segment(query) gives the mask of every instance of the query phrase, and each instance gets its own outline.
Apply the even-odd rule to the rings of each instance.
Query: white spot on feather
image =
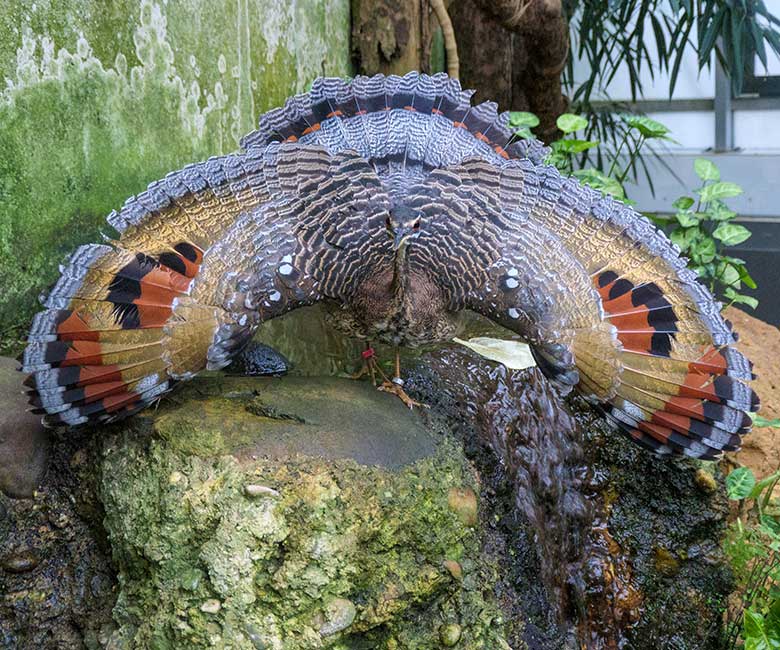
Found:
[[[511,277],[506,280],[506,286],[511,289],[512,289],[516,288],[519,284],[519,282],[515,279]]]
[[[280,301],[281,297],[281,296],[280,292],[276,291],[274,291],[269,295],[269,299],[274,302],[276,302]]]
[[[279,267],[279,273],[283,275],[289,275],[293,272],[293,268],[290,264],[287,263],[283,264]]]
[[[507,312],[511,319],[517,319],[521,316],[520,315],[517,309],[513,308],[510,308]]]

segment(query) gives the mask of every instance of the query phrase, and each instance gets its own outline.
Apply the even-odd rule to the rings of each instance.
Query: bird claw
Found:
[[[417,401],[411,398],[405,391],[402,386],[394,382],[386,381],[378,387],[378,390],[396,395],[411,410],[416,406],[422,408],[429,408],[429,405]]]

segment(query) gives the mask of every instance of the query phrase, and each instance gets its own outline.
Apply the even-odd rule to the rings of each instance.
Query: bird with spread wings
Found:
[[[513,139],[506,113],[498,114],[494,103],[471,104],[471,93],[446,76],[411,73],[403,77],[320,78],[308,92],[261,116],[258,129],[241,140],[241,151],[188,166],[151,185],[107,218],[120,236],[102,245],[84,245],[73,253],[33,323],[23,361],[32,402],[48,423],[73,425],[114,420],[137,412],[201,370],[225,368],[262,323],[302,306],[323,302],[334,325],[357,337],[399,346],[421,346],[453,338],[466,311],[476,312],[522,336],[529,343],[540,370],[564,392],[574,387],[631,438],[661,454],[679,453],[707,459],[738,448],[759,402],[749,383],[754,376],[716,302],[665,235],[635,211],[544,164],[545,149],[537,142]],[[384,386],[411,403],[398,383]]]

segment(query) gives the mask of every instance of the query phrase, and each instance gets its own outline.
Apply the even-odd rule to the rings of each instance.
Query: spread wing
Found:
[[[45,310],[35,316],[23,362],[33,405],[45,414],[47,423],[81,424],[91,421],[108,421],[131,414],[152,402],[179,380],[188,379],[201,370],[223,368],[262,322],[321,299],[347,300],[352,282],[366,272],[366,261],[381,253],[384,229],[383,213],[389,201],[372,167],[353,152],[330,155],[321,147],[277,143],[187,167],[152,185],[108,218],[120,234],[119,239],[106,244],[81,246],[69,259],[58,282],[44,300]]]
[[[109,244],[83,246],[73,254],[33,323],[24,359],[33,403],[52,421],[70,424],[116,419],[138,410],[202,368],[222,368],[261,322],[324,297],[344,303],[388,255],[383,216],[392,202],[408,203],[426,212],[425,228],[409,253],[410,265],[437,281],[453,310],[472,308],[530,340],[540,367],[563,388],[575,386],[635,440],[662,453],[678,452],[707,459],[738,446],[758,402],[748,383],[753,376],[712,296],[696,280],[667,238],[632,210],[543,165],[540,145],[512,139],[507,114],[497,114],[495,103],[470,104],[471,93],[444,75],[316,80],[311,91],[260,117],[259,128],[242,140],[243,152],[187,167],[154,184],[108,218],[121,235]]]
[[[596,404],[633,439],[661,453],[677,452],[706,459],[737,448],[751,421],[746,411],[756,411],[759,401],[748,383],[752,378],[750,363],[733,347],[735,339],[718,306],[662,232],[630,208],[544,166],[526,160],[508,161],[498,165],[479,158],[446,169],[433,171],[426,180],[410,190],[410,202],[426,212],[429,228],[415,254],[415,264],[430,267],[451,298],[453,309],[469,308],[522,335],[531,343],[540,368],[562,387],[573,387]]]

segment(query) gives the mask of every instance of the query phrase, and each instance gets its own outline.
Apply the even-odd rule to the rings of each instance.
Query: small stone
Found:
[[[32,552],[28,550],[24,550],[4,558],[1,567],[8,573],[19,574],[31,571],[39,564],[39,561]]]
[[[266,497],[280,498],[281,494],[276,490],[266,486],[255,484],[247,484],[244,489],[246,495],[251,498]]]
[[[30,498],[42,479],[46,468],[50,444],[48,431],[42,425],[40,416],[28,411],[26,388],[22,383],[25,375],[17,371],[18,363],[12,359],[0,357],[0,491],[13,498]]]
[[[325,612],[325,622],[320,626],[319,631],[323,637],[332,635],[350,626],[356,617],[356,610],[355,606],[350,600],[342,598],[335,598],[326,605]]]
[[[441,626],[439,630],[439,635],[442,645],[446,647],[454,647],[459,641],[462,634],[461,626],[453,623]]]
[[[221,608],[221,602],[216,599],[208,599],[200,606],[200,610],[205,613],[211,614],[215,614],[219,612]]]
[[[245,626],[245,631],[254,648],[257,650],[266,650],[270,647],[263,637],[263,635],[257,627],[250,623]]]
[[[475,526],[478,520],[477,511],[477,496],[471,488],[450,488],[448,495],[448,503],[450,510],[454,512],[465,525],[470,526]]]
[[[696,483],[704,492],[712,493],[716,491],[718,487],[718,484],[713,475],[704,468],[700,468],[696,471],[695,478]]]
[[[442,563],[452,577],[458,580],[462,579],[463,575],[463,571],[461,566],[458,562],[451,560],[446,560]]]

